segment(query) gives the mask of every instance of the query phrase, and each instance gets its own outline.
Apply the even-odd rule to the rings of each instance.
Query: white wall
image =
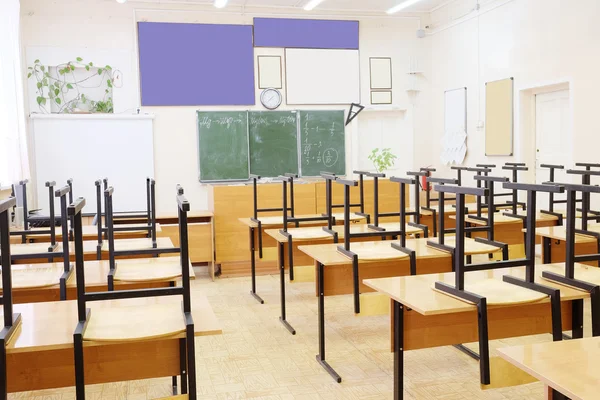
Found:
[[[534,164],[535,138],[534,124],[527,122],[525,112],[532,97],[526,97],[528,89],[564,82],[570,87],[574,147],[572,159],[576,161],[597,161],[598,125],[598,92],[600,88],[600,48],[598,42],[600,35],[600,2],[596,0],[482,0],[480,12],[471,11],[476,4],[476,0],[457,0],[431,13],[431,35],[426,39],[431,47],[432,61],[431,100],[431,134],[428,138],[429,147],[418,148],[416,158],[441,167],[439,159],[441,148],[439,143],[444,131],[444,91],[463,86],[468,87],[468,153],[465,165],[472,165],[483,162],[501,164],[507,161],[527,162],[532,171]],[[477,130],[477,123],[485,119],[485,82],[511,77],[515,78],[515,153],[513,157],[484,157],[484,129]],[[450,172],[442,167],[445,174],[450,176]],[[534,180],[531,172],[527,179]]]
[[[281,11],[253,9],[251,13],[238,13],[216,12],[213,7],[176,5],[166,6],[155,3],[127,3],[122,5],[108,0],[22,0],[22,45],[24,50],[43,47],[60,48],[62,52],[72,52],[72,59],[81,55],[76,52],[87,51],[86,60],[96,54],[104,54],[108,51],[117,54],[129,53],[132,61],[123,76],[122,101],[119,105],[115,94],[115,110],[132,110],[139,105],[139,81],[137,64],[136,21],[152,21],[251,24],[254,16],[289,16],[289,9]],[[421,51],[428,46],[425,40],[416,38],[416,31],[420,26],[419,17],[373,18],[360,16],[361,102],[367,105],[370,97],[368,59],[373,56],[393,57],[394,105],[408,111],[394,114],[393,129],[380,130],[377,135],[389,136],[398,157],[404,160],[402,165],[424,165],[413,158],[414,145],[412,138],[418,130],[423,137],[423,130],[429,128],[427,113],[426,93],[411,103],[406,93],[408,61],[411,57],[421,58],[425,69],[430,70],[429,54]],[[167,212],[173,209],[173,192],[176,184],[183,184],[194,209],[208,208],[206,187],[198,182],[198,167],[195,113],[200,107],[146,107],[141,111],[155,114],[154,137],[155,176],[157,183],[157,206],[159,212]],[[354,155],[351,151],[369,152],[370,148],[353,145],[359,138],[370,135],[369,125],[355,123],[347,127],[347,171],[357,169],[364,153]],[[255,54],[284,54],[282,49],[256,49]],[[178,66],[175,59],[173,73],[189,73],[189,66]],[[340,106],[309,106],[308,109],[340,109]],[[246,109],[262,109],[259,100],[260,91],[257,90],[257,105]],[[296,17],[313,17],[315,14],[298,13]],[[376,112],[358,118],[373,118]],[[240,107],[218,107],[224,110]],[[328,15],[337,19],[345,17]],[[283,104],[282,109],[291,109]],[[347,16],[349,20],[357,16]],[[203,107],[210,110],[216,107]]]

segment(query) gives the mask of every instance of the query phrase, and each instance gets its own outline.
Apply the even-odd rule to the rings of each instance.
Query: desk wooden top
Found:
[[[14,304],[14,312],[21,313],[22,321],[21,327],[7,346],[7,353],[28,352],[68,348],[73,348],[73,332],[78,322],[76,301],[59,301],[55,302],[19,304]],[[134,325],[129,322],[136,313],[140,312],[140,307],[169,307],[170,313],[177,316],[179,320],[183,321],[180,296],[145,298],[91,302],[86,305],[91,309],[91,322],[95,313],[100,315],[106,310],[126,310],[130,312],[118,311],[115,315],[127,315],[126,320],[119,320],[114,322],[110,329],[114,330],[118,329],[124,332],[124,337],[131,338],[140,328],[140,323]],[[205,296],[197,292],[192,291],[192,311],[196,336],[214,335],[222,333],[221,326]],[[151,317],[152,322],[163,323]]]
[[[198,210],[194,211],[192,210],[187,213],[188,220],[194,218],[211,218],[215,215],[212,211],[206,210]],[[128,212],[124,212],[120,214],[132,215],[139,214],[139,216],[129,217],[124,217],[119,215],[119,213],[114,213],[114,219],[141,219],[147,219],[147,213],[145,212],[134,213]],[[177,214],[164,213],[156,215],[156,220],[167,219],[169,220],[174,219],[179,219]]]
[[[597,398],[600,391],[600,373],[598,372],[597,361],[600,357],[600,336],[580,339],[524,345],[498,349],[500,356],[544,383],[560,392],[573,400],[588,400]]]
[[[435,282],[440,281],[454,284],[454,273],[450,273],[371,279],[364,280],[363,283],[373,289],[386,295],[423,315],[449,314],[476,310],[476,306],[432,289]],[[465,276],[465,286],[467,290],[478,282],[489,279],[496,279],[501,281],[503,275],[511,275],[523,278],[525,274],[525,267],[467,272]],[[536,282],[551,287],[560,289],[562,302],[590,297],[588,293],[551,282],[541,278],[542,271],[547,270],[549,265],[536,265]],[[514,298],[509,293],[513,293],[520,297],[523,288],[506,283],[509,287],[504,288],[506,298],[505,303],[514,304]],[[549,302],[548,297],[541,302]]]
[[[502,211],[494,214],[494,225],[499,225],[523,223],[523,219],[503,215]],[[558,221],[558,217],[551,215],[543,213],[538,213],[536,216],[536,223],[540,223],[554,221]],[[483,221],[478,219],[473,218],[470,216],[466,216],[464,221],[475,225],[483,226],[487,225],[487,221]],[[483,218],[487,218],[487,213],[482,213],[481,216]],[[527,215],[524,213],[519,211],[518,215]],[[449,217],[452,219],[456,219],[455,215]]]
[[[575,279],[587,282],[598,285],[600,285],[600,268],[591,266],[585,264],[575,263],[574,268],[574,275]],[[555,264],[547,264],[547,270],[565,276],[565,263],[557,263]]]
[[[279,215],[277,216],[262,216],[258,218],[261,222],[262,228],[270,228],[281,227],[283,224],[283,216]],[[251,218],[237,218],[240,222],[249,227],[258,227],[257,223],[251,220]],[[365,219],[365,217],[358,215],[354,213],[350,213],[350,220],[353,222],[359,221]],[[309,218],[322,217],[322,214],[307,214],[303,215],[296,215],[295,218]],[[324,225],[328,222],[325,220],[321,221],[309,221],[299,224],[304,225],[310,224],[313,225]],[[343,221],[343,213],[341,214],[334,214],[337,221]]]
[[[49,243],[30,243],[22,244],[11,244],[10,251],[11,249],[11,255],[34,254],[40,253],[44,253],[48,252]],[[57,245],[53,252],[55,253],[62,252],[62,243],[57,243]],[[70,248],[74,248],[71,241]]]
[[[341,244],[321,244],[319,245],[313,245],[299,246],[298,249],[322,264],[326,266],[339,265],[346,265],[351,263],[348,257],[340,253],[337,249]],[[427,245],[427,241],[432,239],[423,238],[418,239],[407,239],[406,243],[406,247],[415,251],[417,258],[442,258],[451,257],[449,253],[441,251]],[[386,254],[392,243],[399,241],[374,241],[372,242],[357,242],[350,245],[351,250],[358,248],[364,249],[369,247],[371,253],[379,251]],[[476,242],[472,239],[466,238],[465,251],[466,254],[494,253],[500,250],[496,247]],[[453,239],[447,238],[446,243],[451,246],[454,244]]]
[[[115,239],[115,251],[127,251],[131,250],[152,249],[152,240],[149,238],[138,238],[136,239]],[[157,249],[171,248],[175,247],[169,237],[159,237],[155,239],[157,244]],[[108,241],[104,239],[102,247],[102,251],[108,252],[109,250]]]
[[[288,228],[287,232],[291,235],[294,242],[299,241],[313,241],[321,239],[333,239],[332,235],[324,231],[322,226],[315,227]],[[370,228],[369,228],[367,224],[354,224],[349,226],[351,234],[366,233],[371,233],[376,231]],[[273,237],[278,242],[283,243],[287,242],[287,238],[280,233],[280,229],[268,229],[264,232],[269,236]],[[338,233],[338,239],[343,239],[345,235],[344,232],[344,226],[340,225],[332,226],[332,230]],[[384,223],[378,225],[387,230],[400,229],[399,222],[397,223]],[[407,225],[406,228],[408,234],[414,234],[423,233],[422,229]]]
[[[444,207],[444,211],[445,215],[456,215],[456,209],[455,205],[451,204],[446,204]],[[475,213],[477,210],[477,203],[466,203],[465,206],[468,210],[468,213]],[[500,204],[501,205],[496,205],[496,208],[501,209],[509,209],[513,206]],[[421,210],[421,215],[433,215],[432,211],[425,210]],[[437,213],[439,209],[437,203],[433,208]],[[482,211],[488,208],[484,205],[482,205]],[[523,207],[519,205],[517,208],[521,209]]]
[[[536,235],[539,236],[562,241],[566,240],[566,226],[552,226],[548,227],[536,228]],[[590,236],[575,234],[575,243],[587,243],[594,242],[597,240]],[[600,233],[600,224],[588,225],[588,230],[594,232]]]

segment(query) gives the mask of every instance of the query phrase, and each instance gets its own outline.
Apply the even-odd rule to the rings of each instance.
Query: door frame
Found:
[[[564,90],[569,90],[569,117],[570,131],[573,138],[574,136],[574,120],[573,116],[574,104],[574,98],[572,78],[553,81],[521,85],[517,88],[518,98],[518,105],[515,110],[518,123],[518,139],[517,141],[519,158],[529,166],[529,170],[525,174],[523,181],[532,182],[536,182],[536,95],[554,92]],[[570,159],[574,161],[574,149],[571,149]],[[566,168],[573,167],[569,164]]]

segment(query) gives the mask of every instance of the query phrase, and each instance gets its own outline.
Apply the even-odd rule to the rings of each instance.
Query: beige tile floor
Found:
[[[335,383],[315,360],[317,349],[317,307],[313,283],[296,283],[287,285],[288,320],[298,331],[294,337],[279,323],[279,276],[258,276],[258,291],[265,301],[264,305],[258,304],[249,294],[250,278],[217,279],[214,283],[201,275],[192,284],[193,290],[203,292],[208,298],[216,314],[222,323],[223,335],[198,338],[196,344],[199,399],[213,400],[246,399],[266,400],[319,399],[392,399],[392,378],[393,366],[392,355],[389,351],[389,316],[366,316],[356,317],[353,313],[351,296],[326,297],[327,360],[343,378],[342,384]],[[480,390],[478,363],[452,347],[405,352],[405,399],[475,400],[480,399],[501,400],[506,399],[543,400],[542,385],[538,383],[509,388],[484,391]],[[108,400],[122,399],[137,400],[154,399],[170,395],[170,378],[163,378],[99,385],[87,386],[88,399]],[[11,394],[8,399],[65,400],[75,398],[73,387],[63,389]],[[492,357],[495,348],[522,343],[551,340],[551,335],[543,335],[492,342]],[[586,303],[586,324],[589,329],[589,307]]]

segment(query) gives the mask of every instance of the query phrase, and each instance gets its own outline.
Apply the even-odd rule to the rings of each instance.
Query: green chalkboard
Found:
[[[340,110],[338,111],[299,111],[299,117],[301,144],[301,176],[318,176],[322,170],[340,175],[345,175],[345,136],[344,111]]]
[[[275,177],[288,173],[298,173],[298,150],[297,127],[297,111],[268,111],[264,112],[248,112],[249,130],[250,173],[266,177]]]
[[[197,111],[197,123],[198,133],[200,181],[237,180],[247,180],[249,176],[248,155],[248,113],[244,111],[234,112],[207,112]]]

